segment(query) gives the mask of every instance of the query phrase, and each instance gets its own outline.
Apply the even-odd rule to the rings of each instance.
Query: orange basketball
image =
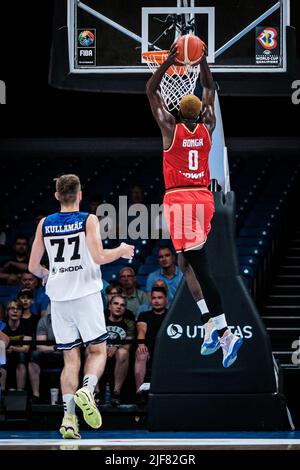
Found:
[[[205,48],[204,42],[198,37],[194,35],[187,34],[177,39],[176,43],[178,47],[178,51],[176,57],[176,62],[185,65],[192,65],[198,62],[202,58],[204,54]]]

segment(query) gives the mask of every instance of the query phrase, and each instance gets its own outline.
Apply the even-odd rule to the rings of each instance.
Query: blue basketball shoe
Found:
[[[223,352],[223,366],[226,368],[230,367],[235,361],[237,358],[237,353],[241,346],[242,346],[243,340],[242,338],[235,335],[228,331],[226,331],[222,337],[220,339],[220,344],[222,348]]]
[[[205,331],[205,335],[203,343],[201,347],[201,355],[208,355],[212,354],[220,348],[220,343],[218,335],[218,331],[215,326],[213,319],[211,318],[204,326]]]

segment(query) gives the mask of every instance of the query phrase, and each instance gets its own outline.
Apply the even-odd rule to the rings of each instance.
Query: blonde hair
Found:
[[[81,191],[81,186],[80,181],[77,175],[71,174],[66,174],[68,175],[63,175],[59,177],[56,181],[56,190],[58,194],[60,202],[65,205],[69,205],[75,203],[77,196],[78,192]]]
[[[202,108],[202,102],[197,96],[193,95],[187,95],[182,98],[182,99],[180,103],[180,112],[183,118],[192,120],[197,119],[201,112]]]

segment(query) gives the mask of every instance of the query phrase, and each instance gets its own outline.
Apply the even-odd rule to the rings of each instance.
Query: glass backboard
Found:
[[[208,59],[214,72],[256,72],[286,72],[286,27],[289,23],[289,0],[162,0],[141,2],[140,0],[131,0],[127,3],[122,0],[68,0],[69,61],[71,73],[148,73],[148,69],[142,60],[142,52],[149,50],[169,49],[174,40],[182,34],[190,33],[199,35],[208,45]]]

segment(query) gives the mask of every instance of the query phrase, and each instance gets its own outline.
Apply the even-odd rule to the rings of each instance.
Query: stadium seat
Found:
[[[157,256],[151,255],[147,256],[147,257],[145,261],[145,264],[149,264],[154,265],[158,263]]]
[[[140,267],[138,272],[139,276],[141,274],[147,275],[155,271],[159,268],[159,265],[157,264],[145,264],[141,266]]]
[[[147,275],[143,274],[139,274],[136,276],[137,282],[137,284],[139,288],[144,289],[146,285]]]

